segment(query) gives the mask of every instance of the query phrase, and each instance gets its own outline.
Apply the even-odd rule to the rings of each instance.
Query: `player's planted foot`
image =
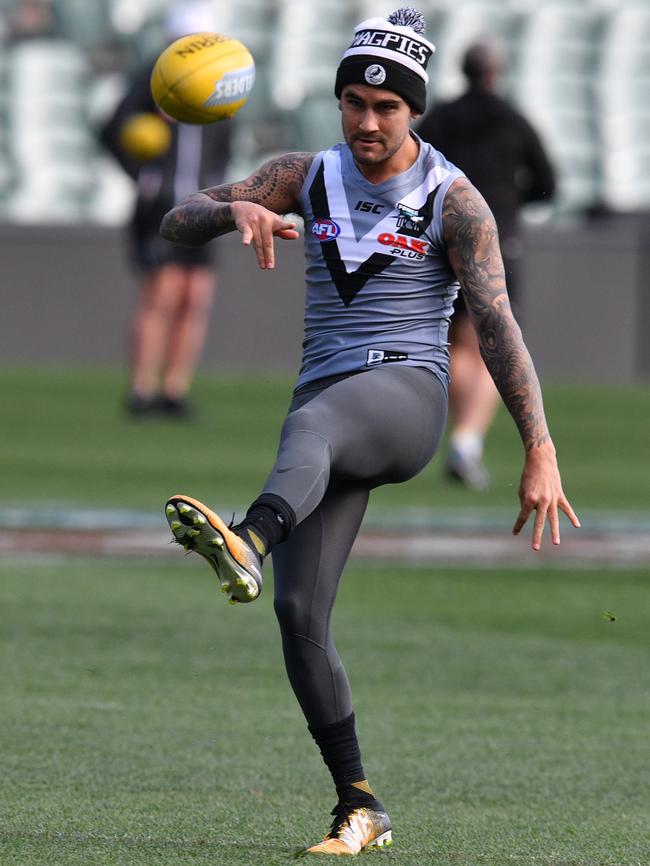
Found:
[[[449,451],[445,466],[445,473],[450,480],[462,483],[471,490],[484,491],[489,488],[491,481],[490,475],[479,455],[467,454],[452,446]]]
[[[374,801],[376,808],[365,805],[339,802],[332,812],[334,819],[330,829],[323,841],[307,849],[305,854],[346,855],[355,855],[366,848],[390,846],[392,842],[391,819],[378,801]]]
[[[223,592],[227,594],[231,603],[253,601],[259,596],[262,586],[262,558],[253,547],[231,529],[207,506],[195,499],[182,495],[175,495],[168,500],[165,507],[165,514],[176,542],[184,546],[187,551],[193,551],[203,556],[216,572]]]

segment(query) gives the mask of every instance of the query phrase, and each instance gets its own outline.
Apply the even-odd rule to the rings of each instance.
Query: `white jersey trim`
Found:
[[[373,226],[367,233],[357,240],[355,234],[342,176],[341,153],[338,149],[327,150],[323,155],[324,180],[331,214],[336,214],[336,219],[341,229],[337,242],[342,261],[348,274],[353,273],[357,266],[355,252],[362,246],[368,246],[369,239],[374,244],[374,239],[383,232],[393,232],[395,224],[394,210],[389,212],[381,221]],[[452,172],[444,167],[436,165],[429,171],[420,185],[405,196],[400,203],[415,210],[421,209],[430,193],[446,180]],[[348,260],[355,263],[352,272],[348,268]]]

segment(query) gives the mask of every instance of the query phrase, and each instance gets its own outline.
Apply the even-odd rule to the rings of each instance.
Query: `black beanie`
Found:
[[[423,114],[426,106],[427,63],[436,48],[423,37],[425,26],[423,15],[411,8],[399,8],[386,19],[377,17],[365,20],[356,27],[353,42],[344,54],[337,72],[335,87],[335,94],[339,99],[346,84],[367,84],[396,92],[418,114]]]

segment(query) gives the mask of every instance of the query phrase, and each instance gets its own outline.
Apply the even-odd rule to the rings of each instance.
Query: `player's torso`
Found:
[[[356,167],[347,146],[340,145],[316,157],[301,193],[304,218],[307,290],[305,322],[305,366],[335,372],[344,364],[358,364],[367,345],[366,358],[373,347],[386,346],[404,356],[406,346],[417,346],[420,356],[424,345],[446,344],[447,324],[457,287],[443,247],[441,209],[445,191],[460,173],[430,147],[422,142],[420,157],[409,170],[380,184],[370,184]],[[337,362],[332,356],[323,364],[323,356],[340,355]]]
[[[385,281],[447,279],[450,274],[441,244],[440,227],[435,218],[436,197],[451,169],[430,159],[419,158],[409,170],[382,183],[373,184],[366,180],[355,165],[348,148],[342,145],[318,155],[303,190],[303,212],[306,224],[306,251],[308,259],[308,281],[334,282],[344,303],[368,284],[370,292],[379,286],[378,280],[383,276]]]

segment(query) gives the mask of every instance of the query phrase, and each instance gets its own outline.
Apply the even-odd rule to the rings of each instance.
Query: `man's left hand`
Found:
[[[540,550],[545,521],[548,520],[553,544],[560,545],[559,511],[564,512],[575,527],[580,527],[580,522],[563,492],[554,446],[550,442],[532,448],[527,452],[519,489],[521,508],[513,529],[513,534],[518,534],[527,521],[533,510],[537,511],[533,527],[532,546],[533,550]]]

